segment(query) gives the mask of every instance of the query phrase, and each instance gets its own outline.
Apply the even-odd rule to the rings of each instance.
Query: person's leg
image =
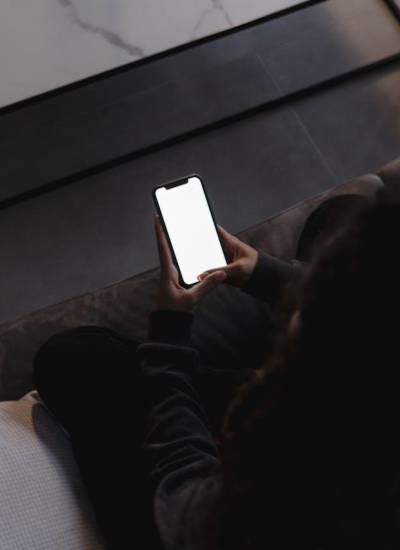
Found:
[[[148,489],[145,469],[142,462],[141,447],[143,425],[140,392],[134,392],[137,377],[136,342],[121,337],[109,330],[96,327],[81,327],[54,336],[39,351],[35,360],[35,381],[38,391],[45,403],[69,433],[75,457],[91,500],[108,548],[116,549],[132,547],[138,539],[149,548],[158,548],[160,544],[153,521],[152,496]]]

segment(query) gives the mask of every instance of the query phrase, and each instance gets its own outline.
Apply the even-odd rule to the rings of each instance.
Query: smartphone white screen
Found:
[[[196,283],[200,274],[207,270],[227,265],[225,257],[200,179],[196,177],[190,177],[186,183],[169,189],[163,187],[156,189],[156,197],[184,282],[189,285]]]

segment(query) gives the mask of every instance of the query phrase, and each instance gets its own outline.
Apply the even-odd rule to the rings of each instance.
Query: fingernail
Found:
[[[202,281],[207,275],[207,273],[203,273],[198,276],[198,281]]]

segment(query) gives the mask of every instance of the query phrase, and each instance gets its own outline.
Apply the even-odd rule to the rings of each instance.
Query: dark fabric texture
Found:
[[[33,359],[36,352],[51,336],[63,330],[81,325],[94,325],[107,327],[136,340],[143,341],[146,336],[148,316],[154,307],[159,271],[155,269],[118,283],[29,314],[0,325],[0,400],[17,399],[33,387],[32,374]],[[243,324],[236,322],[240,318],[246,319],[250,317],[254,320],[253,351],[261,358],[260,334],[256,327],[265,326],[270,318],[268,307],[228,286],[224,285],[204,301],[197,310],[192,329],[192,336],[198,348],[204,351],[204,363],[214,363],[218,357],[219,342],[224,342],[224,353],[228,352],[229,362],[238,364],[243,360],[236,349],[243,349]],[[305,220],[312,211],[329,196],[351,193],[371,195],[384,184],[378,176],[369,175],[348,182],[316,197],[311,198],[239,234],[240,238],[257,248],[282,259],[291,259],[295,257],[298,239]],[[213,337],[208,329],[211,324]],[[211,358],[207,350],[213,350]],[[229,321],[235,318],[235,323]]]

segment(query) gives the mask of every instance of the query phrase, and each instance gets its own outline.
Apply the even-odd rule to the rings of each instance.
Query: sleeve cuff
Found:
[[[291,263],[281,260],[263,252],[259,252],[258,262],[253,273],[248,281],[242,288],[243,291],[257,298],[270,303],[271,305],[275,303],[279,297],[280,292],[285,284],[291,277],[294,271]]]
[[[148,335],[149,341],[165,343],[185,346],[189,344],[191,333],[191,328],[193,320],[193,316],[191,313],[169,310],[159,310],[151,312],[149,319],[149,331]]]

